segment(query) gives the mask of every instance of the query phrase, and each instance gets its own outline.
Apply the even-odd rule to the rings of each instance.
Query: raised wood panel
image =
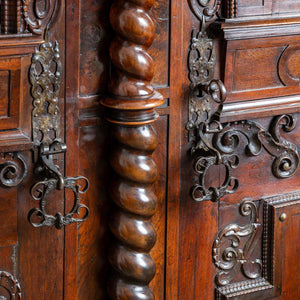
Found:
[[[7,58],[3,59],[0,59],[0,69],[3,81],[1,81],[1,90],[0,121],[0,130],[15,129],[19,128],[20,112],[19,106],[23,104],[23,100],[21,90],[21,58]]]
[[[286,0],[282,1],[278,0],[272,0],[274,1],[273,6],[273,12],[276,13],[287,13],[298,12],[300,8],[300,1],[298,0]]]
[[[249,0],[251,1],[245,0],[238,0],[240,1],[232,0],[225,0],[224,3],[223,14],[228,18],[245,17],[252,16],[271,15],[287,13],[295,13],[299,9],[300,5],[299,0],[283,0],[285,1],[277,0]]]
[[[260,48],[240,50],[236,50],[234,58],[235,62],[233,66],[234,71],[233,76],[233,82],[232,93],[243,91],[265,89],[282,86],[278,75],[277,66],[276,62],[278,61],[280,56],[285,48],[285,45],[280,47],[276,47]],[[266,69],[269,72],[265,72]]]
[[[299,237],[300,231],[300,192],[292,192],[292,193],[270,197],[264,200],[265,222],[265,228],[264,243],[266,250],[264,259],[265,277],[274,285],[273,296],[277,299],[297,299],[300,293],[298,277],[296,276],[299,272],[300,259],[299,255],[300,247]]]
[[[300,91],[299,81],[300,73],[298,64],[300,63],[299,56],[299,50],[297,43],[299,36],[286,36],[279,39],[275,37],[269,38],[247,39],[242,42],[238,41],[228,41],[225,74],[225,78],[224,82],[228,92],[228,96],[226,103],[249,100],[287,96],[298,94]]]
[[[249,1],[245,0],[240,0],[242,1],[238,1],[237,8],[237,16],[240,17],[255,15],[261,15],[270,14],[272,11],[272,0],[253,0]]]

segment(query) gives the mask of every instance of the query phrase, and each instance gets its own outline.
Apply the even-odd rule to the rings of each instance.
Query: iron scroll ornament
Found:
[[[88,179],[82,176],[72,177],[64,177],[55,163],[55,158],[66,153],[67,147],[60,137],[61,132],[60,127],[59,95],[62,76],[62,65],[60,59],[59,47],[57,41],[53,44],[47,41],[40,46],[38,51],[33,55],[30,70],[31,93],[33,97],[32,124],[35,149],[38,155],[36,172],[42,179],[33,186],[31,190],[31,194],[34,200],[39,201],[39,207],[34,208],[29,212],[28,217],[29,222],[35,227],[50,226],[54,226],[59,229],[66,225],[74,223],[80,223],[86,220],[89,214],[89,208],[85,205],[80,203],[79,199],[80,195],[85,193],[88,189],[89,185]],[[67,189],[71,190],[74,198],[74,203],[71,211],[64,215],[59,212],[54,215],[48,214],[46,209],[49,193],[56,190],[64,190]],[[79,216],[83,209],[83,216]]]
[[[218,12],[218,1],[214,1],[213,9],[209,10],[204,4],[212,1],[190,1],[195,11],[195,3],[201,4],[198,18],[202,17],[201,28],[197,34],[193,33],[189,52],[188,61],[190,85],[189,102],[189,114],[186,128],[189,132],[189,139],[192,144],[191,152],[194,162],[194,171],[196,175],[196,182],[191,189],[191,197],[197,201],[217,201],[225,195],[234,193],[239,187],[239,180],[232,176],[232,170],[239,166],[239,158],[236,151],[242,138],[246,139],[246,153],[252,156],[258,156],[264,148],[273,157],[272,172],[276,178],[288,178],[296,172],[299,164],[299,153],[297,147],[292,143],[283,139],[280,134],[280,129],[286,132],[292,131],[297,123],[292,115],[284,115],[275,117],[272,121],[269,130],[265,128],[256,121],[244,121],[222,124],[220,120],[226,98],[226,89],[222,81],[214,78],[216,62],[216,52],[213,40],[208,37],[206,21],[212,22]],[[207,187],[205,183],[207,178],[208,170],[213,166],[223,166],[225,170],[225,179],[220,185]]]

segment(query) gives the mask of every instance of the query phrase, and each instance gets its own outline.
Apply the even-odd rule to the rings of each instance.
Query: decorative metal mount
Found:
[[[236,150],[239,145],[239,136],[244,136],[248,142],[245,153],[255,156],[261,153],[262,147],[275,158],[272,167],[273,174],[278,178],[287,178],[294,174],[299,164],[299,154],[296,146],[280,137],[280,128],[287,132],[292,131],[295,127],[295,119],[290,115],[286,115],[275,117],[272,122],[269,131],[256,122],[252,121],[244,121],[225,124],[221,124],[220,119],[223,108],[223,104],[226,99],[226,89],[221,80],[214,79],[214,74],[216,62],[216,54],[213,40],[208,37],[206,20],[211,23],[217,16],[220,5],[220,1],[202,1],[191,0],[190,4],[197,17],[201,20],[201,29],[197,34],[193,34],[188,59],[190,85],[189,104],[189,119],[186,127],[189,132],[189,140],[193,145],[191,151],[194,161],[194,170],[197,176],[197,182],[191,189],[192,198],[197,201],[202,201],[206,200],[217,201],[227,194],[234,193],[239,185],[238,179],[232,177],[232,169],[237,168],[239,163],[239,158],[236,154]],[[215,165],[224,166],[226,171],[224,182],[219,185],[207,187],[205,183],[208,169]]]
[[[262,263],[261,259],[256,259],[252,260],[251,257],[254,249],[253,245],[260,223],[258,223],[258,211],[254,202],[246,200],[240,204],[240,214],[243,216],[250,216],[250,221],[247,225],[243,226],[234,223],[226,226],[219,232],[213,243],[213,261],[218,270],[216,277],[216,281],[219,286],[223,286],[229,284],[240,271],[247,279],[258,279],[262,274]],[[243,246],[242,246],[242,240],[247,238]]]
[[[17,279],[14,278],[13,275],[5,271],[0,271],[0,300],[21,300],[22,296],[21,291],[22,293],[20,284]]]
[[[194,169],[199,179],[199,183],[195,184],[192,189],[192,198],[197,201],[209,200],[216,201],[227,193],[232,193],[238,188],[238,183],[236,179],[231,176],[231,169],[237,167],[238,163],[238,158],[234,155],[222,155],[213,146],[210,140],[211,135],[221,132],[223,128],[220,122],[220,116],[223,108],[223,104],[226,99],[226,90],[224,85],[221,80],[214,79],[214,74],[216,62],[216,53],[213,40],[208,37],[206,30],[208,26],[207,21],[210,23],[215,19],[220,8],[220,1],[213,1],[213,5],[210,5],[212,1],[189,0],[192,9],[201,22],[201,30],[196,34],[192,33],[192,38],[188,60],[190,85],[189,104],[189,119],[186,127],[189,132],[190,141],[194,144],[191,151],[195,161]],[[205,180],[208,169],[214,165],[224,165],[226,169],[226,178],[222,185],[218,187],[205,187]]]
[[[34,144],[39,156],[39,165],[36,169],[39,174],[43,179],[34,185],[31,190],[32,197],[39,202],[39,208],[35,208],[30,211],[28,217],[30,223],[35,227],[50,226],[54,225],[57,229],[61,229],[65,225],[82,222],[87,219],[89,212],[88,207],[79,203],[79,195],[86,192],[89,184],[88,179],[82,176],[74,177],[64,177],[55,163],[55,157],[66,152],[67,148],[65,144],[60,138],[60,112],[58,104],[62,72],[58,43],[55,41],[54,47],[50,42],[46,42],[41,45],[39,50],[33,55],[30,71],[30,81],[32,85],[31,92],[34,99],[33,104],[34,108],[32,112],[32,123]],[[64,216],[60,213],[56,213],[55,217],[46,213],[47,197],[51,191],[69,189],[73,191],[74,199],[74,204],[72,210]],[[83,209],[84,211],[83,217],[73,217]]]

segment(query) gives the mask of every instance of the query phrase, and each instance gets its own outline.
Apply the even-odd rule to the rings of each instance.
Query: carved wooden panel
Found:
[[[300,1],[298,0],[283,0],[285,1],[279,0],[273,0],[273,12],[276,13],[288,13],[295,12],[299,11],[300,7]]]
[[[299,237],[300,231],[300,191],[287,194],[278,195],[255,201],[246,200],[242,201],[238,211],[236,206],[224,206],[221,210],[221,225],[231,219],[231,223],[227,224],[221,228],[213,244],[213,260],[216,267],[216,299],[274,299],[297,299],[300,293],[297,276],[289,276],[289,274],[298,274],[300,259],[299,255],[300,247]],[[244,217],[244,221],[238,216],[237,211]],[[247,215],[250,220],[246,221]]]
[[[270,14],[272,11],[272,0],[239,0],[228,0],[224,1],[224,13],[225,17],[230,18],[241,17],[253,15],[261,15]]]
[[[300,294],[300,289],[297,275],[293,276],[290,274],[299,274],[300,256],[300,244],[299,240],[300,232],[300,192],[294,192],[292,193],[271,197],[264,200],[264,250],[263,254],[264,266],[264,277],[273,285],[274,289],[273,296],[281,296],[275,299],[297,299]]]
[[[0,130],[9,129],[14,129],[18,128],[20,116],[20,105],[22,104],[21,83],[20,77],[21,77],[21,58],[2,58],[0,61],[0,79],[1,77],[0,98],[1,103],[0,106]]]
[[[281,13],[291,13],[299,10],[300,6],[299,0],[264,0],[225,0],[223,7],[223,15],[227,18],[234,18],[239,17],[254,16],[269,15]]]
[[[239,41],[232,41],[228,42],[228,54],[226,59],[225,78],[225,83],[228,93],[227,102],[251,100],[272,97],[276,97],[294,95],[300,93],[300,49],[297,44],[300,40],[300,36],[286,36],[279,38],[260,38],[243,40],[243,44]]]

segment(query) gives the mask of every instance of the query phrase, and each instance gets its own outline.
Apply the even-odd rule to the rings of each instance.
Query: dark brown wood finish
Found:
[[[264,1],[132,0],[101,1],[87,0],[49,0],[50,7],[44,0],[0,1],[0,153],[0,175],[0,241],[0,295],[10,299],[9,292],[15,292],[24,299],[65,299],[69,300],[108,299],[212,300],[217,299],[299,299],[299,187],[298,146],[300,142],[299,118],[300,32],[299,1],[268,0]],[[90,208],[90,217],[80,225],[70,225],[59,231],[54,228],[32,228],[27,219],[28,212],[38,203],[30,197],[30,188],[38,179],[34,168],[36,162],[31,153],[33,147],[31,122],[32,100],[28,75],[32,55],[44,40],[44,30],[56,7],[60,4],[49,31],[49,41],[58,40],[63,68],[63,77],[60,96],[61,128],[68,150],[65,156],[59,154],[57,162],[67,176],[83,175],[89,178],[90,188],[81,201]],[[213,147],[222,147],[221,156],[232,154],[239,156],[239,164],[229,175],[238,179],[239,185],[235,193],[213,198],[218,201],[195,202],[191,196],[191,188],[198,179],[193,167],[194,159],[189,152],[194,145],[192,136],[186,128],[189,117],[189,102],[191,91],[189,68],[192,30],[197,33],[203,20],[202,15],[204,5],[220,9],[219,15],[213,10],[206,10],[206,24],[203,28],[212,40],[216,51],[213,79],[220,79],[228,92],[219,119],[225,129],[212,138]],[[49,198],[47,209],[53,214],[59,211],[67,213],[73,206],[71,194],[58,192]],[[227,175],[223,163],[209,168],[205,180],[206,186],[221,187]],[[26,163],[28,170],[24,180],[16,187],[4,187],[12,178],[17,182],[23,169],[22,160]],[[48,8],[49,12],[42,15],[34,10]],[[14,164],[18,166],[16,175],[10,174]],[[207,92],[202,85],[197,95]],[[218,109],[218,104],[213,104],[212,111]],[[202,151],[200,157],[208,154]]]
[[[110,182],[109,195],[116,205],[111,213],[109,224],[111,230],[115,238],[110,247],[108,259],[114,271],[108,285],[108,294],[113,299],[154,299],[154,295],[148,285],[153,278],[156,270],[155,263],[149,252],[156,242],[156,232],[150,220],[156,211],[157,199],[152,186],[157,178],[157,166],[151,156],[157,145],[156,133],[151,124],[158,118],[155,108],[163,103],[163,97],[153,89],[150,83],[154,74],[154,65],[152,59],[147,52],[154,39],[155,27],[149,11],[153,4],[153,0],[143,1],[120,1],[113,3],[110,12],[110,21],[116,35],[110,46],[110,58],[114,67],[109,90],[113,98],[106,98],[102,103],[107,109],[107,119],[112,125],[112,134],[115,140],[110,157],[110,162],[115,174],[115,179]]]

